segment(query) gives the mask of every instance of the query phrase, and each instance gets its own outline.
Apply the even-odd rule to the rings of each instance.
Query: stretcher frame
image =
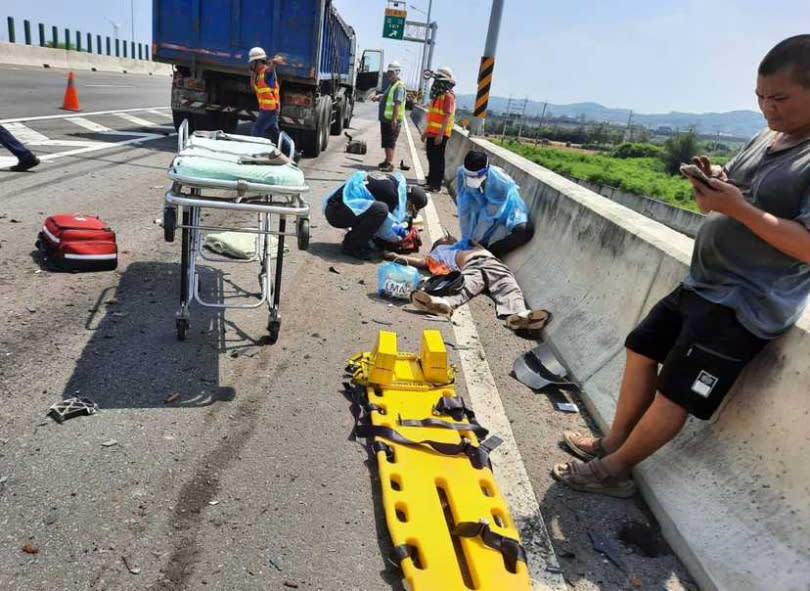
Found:
[[[167,242],[174,242],[176,229],[181,229],[180,307],[176,315],[177,340],[185,341],[190,324],[190,303],[195,300],[202,307],[221,309],[253,309],[267,302],[269,309],[268,330],[270,344],[277,342],[281,324],[280,302],[285,236],[296,236],[298,248],[304,250],[308,249],[310,233],[310,206],[302,196],[309,191],[308,185],[293,186],[275,185],[238,180],[224,180],[178,174],[169,169],[168,176],[173,182],[164,195],[163,219],[164,237]],[[219,263],[259,263],[259,280],[260,292],[251,303],[232,303],[208,301],[201,295],[198,258]],[[256,238],[255,256],[250,259],[236,260],[205,253],[203,232],[223,230],[254,234]],[[256,221],[255,226],[204,225],[201,221],[203,209],[225,210],[242,214],[254,214]],[[178,154],[187,147],[189,139],[188,121],[184,121],[178,129]],[[269,239],[271,235],[277,237],[277,252],[272,266]],[[287,231],[287,218],[295,218],[295,232]],[[295,152],[294,142],[285,133],[290,149],[290,160]],[[277,227],[273,228],[273,217],[278,217]]]

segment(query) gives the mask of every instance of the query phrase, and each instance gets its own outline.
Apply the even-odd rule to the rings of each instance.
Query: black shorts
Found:
[[[396,144],[402,125],[400,122],[393,130],[390,121],[380,122],[381,128],[381,148],[395,148]]]
[[[706,420],[711,417],[745,366],[768,342],[754,335],[740,324],[731,308],[709,302],[692,291],[680,286],[657,303],[642,322],[628,335],[625,344],[628,349],[663,364],[658,377],[657,389],[669,399],[685,408],[695,417]]]

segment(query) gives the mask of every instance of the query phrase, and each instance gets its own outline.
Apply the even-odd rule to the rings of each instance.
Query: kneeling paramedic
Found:
[[[518,185],[502,168],[489,164],[487,155],[483,152],[471,151],[465,157],[463,166],[457,169],[457,205],[461,235],[461,242],[478,244],[486,248],[498,258],[502,258],[508,253],[529,241],[533,234],[533,228],[528,216],[528,210],[519,193]]]
[[[394,250],[409,234],[409,222],[427,203],[427,197],[423,189],[417,186],[408,186],[403,175],[399,173],[389,174],[358,171],[350,176],[347,182],[326,199],[324,207],[325,217],[330,225],[337,228],[350,228],[343,241],[343,253],[359,258],[368,259],[374,255],[372,240],[384,246],[388,250]]]
[[[545,310],[531,310],[526,306],[523,294],[510,268],[481,246],[464,246],[449,234],[435,242],[427,256],[409,256],[386,254],[384,258],[405,262],[411,266],[428,270],[433,276],[433,281],[424,282],[422,287],[411,294],[411,302],[417,310],[445,316],[452,316],[454,310],[478,295],[486,292],[496,304],[496,316],[505,321],[506,327],[512,330],[541,330],[551,319],[551,314]],[[454,274],[458,280],[453,280]]]

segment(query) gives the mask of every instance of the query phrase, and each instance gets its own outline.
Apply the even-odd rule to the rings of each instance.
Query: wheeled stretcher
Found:
[[[165,195],[162,222],[165,241],[174,242],[176,229],[181,229],[180,307],[176,317],[177,338],[185,341],[190,321],[189,309],[192,299],[205,308],[258,308],[267,301],[269,308],[268,332],[271,344],[277,340],[281,323],[279,310],[285,237],[295,235],[299,249],[308,249],[310,232],[309,223],[310,207],[302,196],[309,190],[301,170],[291,162],[295,144],[287,137],[290,152],[288,163],[278,163],[280,154],[274,143],[266,139],[215,132],[199,132],[189,135],[187,121],[178,130],[178,152],[167,171],[172,183]],[[230,303],[206,300],[201,294],[200,275],[197,266],[198,258],[219,263],[259,263],[260,292],[250,303]],[[232,260],[206,253],[203,247],[205,232],[222,230],[254,234],[256,238],[255,256],[247,260]],[[201,222],[204,208],[255,216],[255,225],[230,227],[205,225]],[[277,236],[276,254],[272,256],[270,236]],[[288,231],[288,218],[293,218],[294,231]]]

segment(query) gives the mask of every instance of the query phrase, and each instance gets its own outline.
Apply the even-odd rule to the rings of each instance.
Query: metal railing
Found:
[[[93,33],[87,32],[84,38],[80,31],[75,31],[75,37],[71,36],[70,28],[65,28],[63,36],[60,41],[58,26],[51,26],[50,40],[46,36],[46,25],[39,22],[37,27],[38,39],[37,46],[44,47],[57,48],[80,52],[141,60],[151,61],[150,48],[149,43],[139,43],[123,41],[116,38],[113,45],[109,36],[95,35],[95,45],[93,41]],[[23,20],[23,39],[18,42],[27,45],[34,45],[31,24],[30,20]],[[10,43],[18,43],[14,17],[7,17],[8,39]],[[101,44],[104,38],[105,43]]]

